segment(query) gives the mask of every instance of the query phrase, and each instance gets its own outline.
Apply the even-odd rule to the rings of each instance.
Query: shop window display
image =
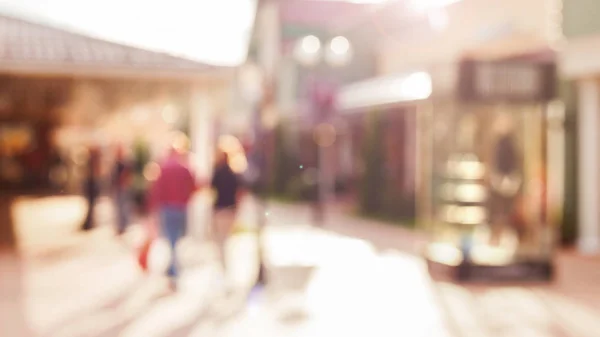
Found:
[[[428,161],[421,163],[430,166],[430,191],[427,195],[430,205],[424,218],[428,219],[432,238],[426,254],[429,261],[439,265],[455,267],[458,277],[464,279],[550,279],[555,228],[547,215],[547,133],[546,110],[554,92],[537,92],[534,85],[544,83],[546,66],[517,64],[516,68],[501,63],[486,66],[483,76],[475,71],[467,75],[461,67],[461,76],[471,80],[470,95],[461,94],[453,104],[437,104],[432,110],[430,144]],[[514,81],[527,74],[533,77],[528,81]],[[495,66],[502,70],[493,77]],[[509,85],[501,86],[503,80]]]

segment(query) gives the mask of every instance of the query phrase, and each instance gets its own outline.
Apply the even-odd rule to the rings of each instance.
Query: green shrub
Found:
[[[361,184],[359,200],[360,211],[364,214],[378,214],[382,209],[382,200],[384,196],[382,192],[385,182],[383,171],[383,147],[381,117],[379,111],[374,111],[369,114],[367,124],[367,135],[363,147],[363,156],[365,165],[365,169],[361,180]]]
[[[561,220],[561,239],[563,244],[574,244],[578,236],[578,227],[577,229],[578,217],[577,211],[578,199],[577,173],[578,167],[578,155],[577,151],[578,145],[577,133],[575,128],[577,124],[577,98],[574,81],[561,81],[559,84],[559,91],[562,101],[565,102],[566,109],[565,134],[565,165],[564,180],[565,178],[564,193],[563,216]]]

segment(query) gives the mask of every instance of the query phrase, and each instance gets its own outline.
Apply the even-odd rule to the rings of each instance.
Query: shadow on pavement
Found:
[[[185,324],[176,328],[168,333],[168,337],[186,337],[190,336],[196,331],[200,329],[218,330],[218,329],[237,317],[238,315],[242,313],[246,306],[246,296],[243,294],[237,294],[237,295],[224,299],[214,299],[205,306],[199,311]]]
[[[553,337],[591,337],[600,335],[600,324],[597,320],[598,312],[580,302],[555,294],[548,286],[509,286],[461,285],[444,282],[434,282],[433,287],[437,300],[445,316],[446,321],[456,337],[476,335],[481,337],[503,335],[518,336],[523,335]]]
[[[154,305],[169,294],[164,284],[156,282],[152,279],[140,279],[122,291],[114,298],[95,309],[92,309],[81,315],[68,319],[57,325],[54,330],[44,335],[48,337],[111,337],[118,336],[128,325],[154,308]]]
[[[144,285],[147,281],[144,277],[140,277],[136,281],[120,290],[120,291],[99,305],[86,309],[74,316],[69,317],[57,323],[52,327],[48,329],[49,333],[45,334],[47,337],[55,336],[67,326],[68,326],[74,322],[78,322],[102,312],[106,312],[110,310],[116,310],[128,300],[135,291]]]

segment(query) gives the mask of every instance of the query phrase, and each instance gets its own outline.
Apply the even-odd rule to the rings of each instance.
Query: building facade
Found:
[[[561,53],[561,72],[563,76],[574,87],[573,106],[577,113],[576,141],[577,145],[576,169],[573,173],[577,178],[577,216],[578,244],[582,252],[597,254],[600,250],[600,167],[599,158],[600,104],[600,24],[594,15],[600,8],[598,1],[588,0],[564,1],[563,16],[564,36],[566,40]]]
[[[429,73],[433,79],[433,94],[431,102],[434,108],[448,110],[447,114],[437,114],[440,118],[446,115],[460,115],[460,110],[466,111],[472,108],[450,98],[458,90],[459,64],[465,60],[476,60],[480,62],[529,62],[552,65],[556,65],[556,50],[562,39],[561,32],[562,2],[553,0],[513,1],[485,1],[464,0],[452,2],[446,6],[425,9],[421,11],[392,6],[384,7],[374,14],[377,20],[369,20],[363,24],[363,30],[371,30],[378,52],[378,73],[380,81],[389,81],[390,92],[397,91],[396,97],[383,97],[381,84],[371,88],[373,108],[384,105],[414,106],[403,94],[400,85],[396,91],[394,83],[401,83],[420,73]],[[489,115],[512,115],[514,120],[510,123],[514,125],[527,125],[534,122],[537,135],[518,145],[526,160],[523,175],[546,181],[548,193],[541,204],[561,205],[564,186],[564,135],[560,121],[563,117],[560,102],[541,102],[543,109],[529,109],[507,99],[494,99],[488,107],[480,106],[480,110],[490,109]],[[444,128],[443,122],[436,125],[430,136],[439,136]],[[428,109],[423,109],[414,120],[414,128],[419,127],[419,122]],[[553,224],[561,215],[561,209],[552,210]],[[529,186],[530,193],[541,194],[539,187]],[[423,122],[420,127],[432,127],[428,122]],[[405,172],[422,172],[423,167]],[[526,117],[522,111],[536,111]],[[417,137],[416,143],[424,143],[425,139]],[[534,219],[540,214],[527,214]],[[387,21],[394,21],[394,16],[397,22],[387,25]],[[424,180],[418,177],[419,173],[413,179]],[[529,201],[539,206],[536,200]],[[553,82],[549,86],[559,85]],[[405,144],[411,139],[404,139]],[[546,220],[533,221],[542,223]]]

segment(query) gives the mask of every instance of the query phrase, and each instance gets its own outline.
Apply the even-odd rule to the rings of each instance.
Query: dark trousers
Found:
[[[130,207],[130,197],[127,191],[122,189],[118,189],[115,195],[115,204],[117,220],[117,230],[119,234],[124,233],[129,223]]]
[[[96,202],[96,196],[92,195],[87,195],[86,197],[88,205],[88,209],[87,212],[82,228],[84,230],[91,230],[93,227],[93,220]]]

